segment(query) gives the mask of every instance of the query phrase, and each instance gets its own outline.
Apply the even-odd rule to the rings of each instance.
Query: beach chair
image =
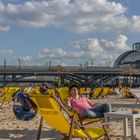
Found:
[[[54,88],[48,88],[48,90],[49,94],[53,94],[54,92]]]
[[[91,97],[98,98],[102,90],[102,88],[98,87],[99,88],[95,88],[91,96]]]
[[[108,95],[113,95],[115,92],[115,88],[109,88]]]
[[[87,98],[87,95],[91,93],[91,88],[87,87],[83,87],[85,88],[80,88],[79,91],[81,96],[84,95],[86,95]]]
[[[40,91],[39,87],[35,87],[34,89],[33,87],[33,94],[42,94]],[[49,95],[50,94],[54,93],[54,89],[52,88],[47,88],[48,90]]]
[[[99,128],[88,127],[86,128],[78,122],[74,115],[70,113],[67,109],[61,102],[53,93],[50,97],[48,95],[44,96],[41,95],[37,96],[30,96],[30,98],[34,101],[37,106],[39,111],[40,111],[41,116],[42,116],[38,133],[39,135],[41,132],[41,131],[43,119],[53,128],[55,129],[63,135],[65,140],[71,140],[73,136],[74,137],[78,137],[82,139],[87,139],[94,140],[104,136],[109,140],[110,140],[110,138],[106,129],[104,128],[106,127],[97,127]],[[37,139],[39,140],[40,136],[38,135]],[[61,107],[62,109],[60,109],[60,105]],[[66,113],[64,116],[64,112]],[[67,118],[66,116],[67,113]],[[63,109],[63,111],[61,110]]]
[[[104,87],[102,90],[102,92],[100,94],[101,97],[105,97],[109,92],[110,88],[108,87]]]
[[[121,90],[125,97],[129,98],[133,97],[133,96],[129,89],[124,87],[122,87]]]
[[[0,104],[1,102],[0,107],[1,109],[4,103],[5,103],[9,104],[12,99],[12,95],[18,90],[16,89],[9,91],[5,93],[2,94],[4,95],[0,97]]]
[[[34,94],[41,94],[39,90],[39,87],[34,87]]]
[[[135,102],[136,105],[139,101],[140,104],[140,90],[133,90],[129,88],[130,89],[128,89],[136,100],[136,104]]]
[[[68,87],[61,87],[63,88],[55,89],[55,94],[56,92],[58,96],[63,104],[67,104],[67,102],[68,98],[72,97],[69,95],[69,91]]]

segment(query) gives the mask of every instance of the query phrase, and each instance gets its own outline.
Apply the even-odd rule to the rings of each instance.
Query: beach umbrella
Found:
[[[140,74],[140,70],[139,69],[131,68],[126,68],[128,69],[123,69],[121,72],[121,74],[126,75],[131,75],[129,76],[135,75],[139,75]]]
[[[128,75],[130,78],[130,89],[131,87],[131,76],[133,76],[140,75],[140,70],[139,69],[131,68],[126,68],[128,69],[123,69],[121,72],[122,75]]]

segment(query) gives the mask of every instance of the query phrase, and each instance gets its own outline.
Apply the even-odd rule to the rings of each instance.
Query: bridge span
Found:
[[[37,66],[24,66],[20,67],[16,66],[5,66],[7,67],[0,66],[0,82],[6,83],[11,82],[49,82],[53,81],[57,79],[56,77],[62,78],[61,79],[62,81],[67,80],[69,80],[75,82],[79,84],[85,84],[83,83],[90,84],[93,82],[99,84],[97,83],[102,83],[102,84],[107,81],[112,79],[114,80],[118,80],[117,78],[120,76],[129,76],[129,74],[124,74],[121,72],[125,70],[124,69],[112,67],[90,67],[92,66],[87,67],[83,67],[83,68],[75,66],[64,67],[60,66],[53,67]],[[48,79],[53,76],[52,80]]]

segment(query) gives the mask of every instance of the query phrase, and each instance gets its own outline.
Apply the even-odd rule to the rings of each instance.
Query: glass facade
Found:
[[[134,43],[133,46],[133,50],[140,50],[140,42],[136,43]]]
[[[114,64],[114,67],[126,68],[129,67],[136,68],[140,68],[140,43],[134,43],[133,46],[133,50],[129,51],[126,52],[120,55],[116,60]]]

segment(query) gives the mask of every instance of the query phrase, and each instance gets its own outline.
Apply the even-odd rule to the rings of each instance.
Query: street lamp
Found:
[[[4,69],[6,69],[6,58],[4,58]]]
[[[21,67],[21,60],[22,59],[18,58],[19,70]]]

